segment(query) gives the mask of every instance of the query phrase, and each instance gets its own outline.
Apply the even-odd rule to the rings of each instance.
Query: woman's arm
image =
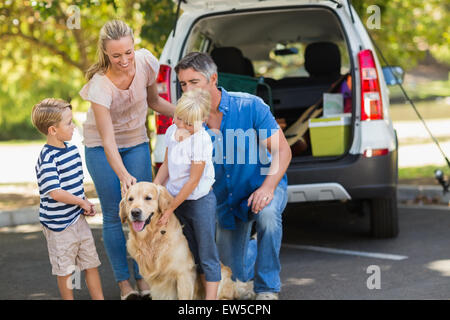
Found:
[[[118,177],[122,184],[122,189],[125,193],[131,185],[136,184],[136,178],[129,174],[123,163],[122,159],[118,151],[118,148],[115,139],[113,126],[109,109],[101,105],[92,102],[92,110],[93,110],[97,128],[100,134],[106,156],[108,162]]]
[[[167,209],[161,217],[158,223],[161,225],[165,225],[168,221],[169,217],[179,205],[184,202],[197,186],[200,180],[204,170],[206,163],[205,161],[192,161],[191,163],[190,176],[188,180],[184,185],[180,191],[171,203],[169,209]]]
[[[160,168],[159,168],[156,176],[153,182],[156,184],[165,185],[166,182],[168,177],[169,177],[168,166],[168,149],[166,146],[165,157],[163,163]]]
[[[156,83],[155,83],[148,87],[147,88],[147,102],[149,107],[155,111],[166,116],[173,117],[174,112],[175,110],[175,106],[166,100],[162,98],[158,95],[158,92]]]

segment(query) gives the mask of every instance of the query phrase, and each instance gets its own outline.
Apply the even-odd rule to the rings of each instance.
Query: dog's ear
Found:
[[[128,217],[127,202],[127,194],[125,194],[120,202],[119,207],[119,216],[121,220],[122,223],[124,223],[126,222]]]
[[[167,208],[168,209],[171,202],[173,198],[172,196],[167,190],[164,186],[160,185],[156,185],[156,186],[158,190],[158,207],[160,211],[160,212],[164,212]]]

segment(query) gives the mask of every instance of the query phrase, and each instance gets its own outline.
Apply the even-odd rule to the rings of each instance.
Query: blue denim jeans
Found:
[[[174,212],[180,222],[183,226],[183,232],[187,240],[197,266],[198,273],[204,273],[206,281],[211,282],[217,282],[221,280],[221,269],[217,247],[215,241],[216,215],[215,216],[216,206],[216,198],[212,189],[208,194],[196,200],[185,200]]]
[[[85,147],[86,166],[93,180],[100,201],[103,218],[103,235],[104,245],[117,282],[123,281],[130,278],[127,258],[126,241],[119,215],[119,204],[121,200],[121,192],[120,181],[108,162],[103,147]],[[151,160],[148,142],[133,147],[125,148],[119,148],[119,153],[127,171],[139,181],[152,181]],[[134,260],[132,261],[135,279],[142,279],[137,264]]]
[[[279,292],[281,287],[280,275],[281,267],[279,257],[282,235],[282,215],[287,203],[287,190],[279,186],[275,190],[273,200],[262,210],[257,214],[250,213],[250,217],[248,223],[236,218],[236,228],[233,230],[222,229],[218,224],[217,231],[217,244],[219,252],[219,256],[223,264],[231,267],[233,274],[233,279],[237,279],[241,281],[248,281],[254,277],[254,290],[256,293],[265,292]],[[254,241],[250,239],[252,223],[256,223],[257,238],[256,247]]]

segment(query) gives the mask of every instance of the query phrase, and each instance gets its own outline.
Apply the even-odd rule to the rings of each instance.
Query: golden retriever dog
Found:
[[[167,225],[163,226],[158,225],[158,220],[169,205],[173,198],[164,186],[146,182],[139,182],[130,188],[120,202],[120,216],[122,223],[128,222],[130,229],[127,245],[127,249],[132,258],[137,262],[140,272],[150,287],[152,299],[159,300],[171,300],[178,299],[183,300],[204,299],[205,293],[201,279],[197,273],[194,259],[182,230],[182,226],[174,213],[169,219]],[[234,282],[231,278],[231,268],[221,265],[221,280],[218,291],[218,299],[248,299],[253,297],[253,282],[244,283],[239,281]]]

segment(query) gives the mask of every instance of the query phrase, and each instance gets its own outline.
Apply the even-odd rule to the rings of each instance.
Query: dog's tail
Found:
[[[235,299],[242,300],[254,300],[255,296],[253,282],[254,281],[242,282],[236,279],[235,284]]]

